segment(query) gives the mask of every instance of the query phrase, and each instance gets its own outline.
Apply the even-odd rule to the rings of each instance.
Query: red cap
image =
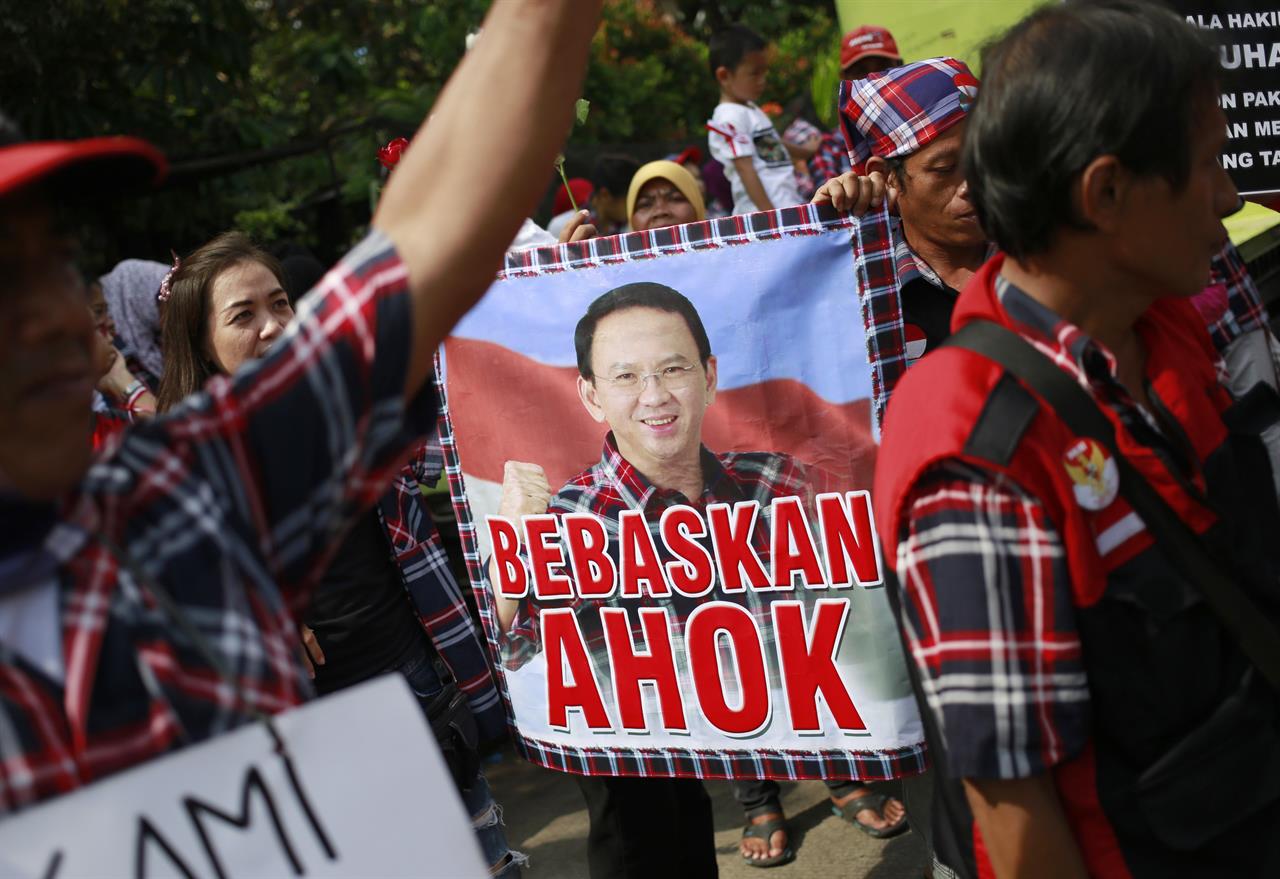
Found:
[[[144,141],[132,137],[113,136],[70,141],[26,142],[0,148],[0,197],[30,184],[50,178],[74,192],[100,193],[142,188],[161,182],[167,170],[167,164],[162,153]]]
[[[903,60],[892,34],[887,29],[872,25],[865,25],[845,34],[841,43],[840,68],[842,72],[851,65],[866,57],[881,57],[898,61]]]
[[[568,179],[568,186],[579,209],[586,209],[594,191],[592,184],[584,178],[576,177]],[[561,185],[557,189],[553,204],[553,215],[561,214],[572,209],[568,194],[565,190],[565,186]]]
[[[671,160],[683,166],[692,163],[696,166],[702,165],[703,156],[701,150],[696,146],[690,146],[671,158]]]

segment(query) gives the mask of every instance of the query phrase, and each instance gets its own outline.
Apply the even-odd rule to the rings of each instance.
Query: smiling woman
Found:
[[[160,411],[164,411],[203,386],[214,375],[233,372],[247,360],[261,356],[294,316],[283,287],[283,272],[275,258],[258,248],[243,233],[227,232],[210,241],[181,262],[170,278],[170,292],[163,305],[162,324],[165,366],[158,397]]]
[[[217,278],[212,287],[208,328],[209,335],[208,354],[224,372],[232,373],[245,361],[262,356],[294,315],[279,275],[260,262],[242,262],[225,271]]]

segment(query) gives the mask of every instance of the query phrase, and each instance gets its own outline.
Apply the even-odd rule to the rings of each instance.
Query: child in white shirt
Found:
[[[781,139],[768,116],[754,103],[763,93],[768,66],[767,43],[755,32],[742,25],[734,25],[714,35],[709,44],[709,59],[711,70],[720,87],[721,100],[708,124],[710,154],[721,163],[732,188],[735,214],[772,210],[802,203],[794,175],[793,158],[809,159],[816,150],[816,141],[796,146]]]

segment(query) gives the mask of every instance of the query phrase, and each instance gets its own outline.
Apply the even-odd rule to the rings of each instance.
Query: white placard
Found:
[[[269,732],[259,723],[141,766],[0,822],[0,876],[39,879],[90,877],[213,879],[378,876],[486,877],[487,873],[471,824],[416,700],[400,675],[389,675],[277,716],[275,722],[288,746],[290,761],[276,755]]]

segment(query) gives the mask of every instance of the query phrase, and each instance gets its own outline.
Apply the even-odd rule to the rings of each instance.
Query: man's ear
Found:
[[[606,419],[604,410],[599,401],[598,392],[593,382],[579,375],[577,379],[577,388],[580,399],[586,410],[597,423],[604,423]]]
[[[1097,229],[1103,232],[1112,232],[1125,222],[1124,211],[1127,199],[1131,195],[1135,178],[1114,155],[1104,155],[1096,158],[1088,164],[1075,181],[1072,188],[1072,200],[1077,218],[1087,227]]]
[[[705,367],[707,393],[706,398],[707,406],[714,402],[715,397],[718,384],[718,373],[716,357],[711,354]]]

